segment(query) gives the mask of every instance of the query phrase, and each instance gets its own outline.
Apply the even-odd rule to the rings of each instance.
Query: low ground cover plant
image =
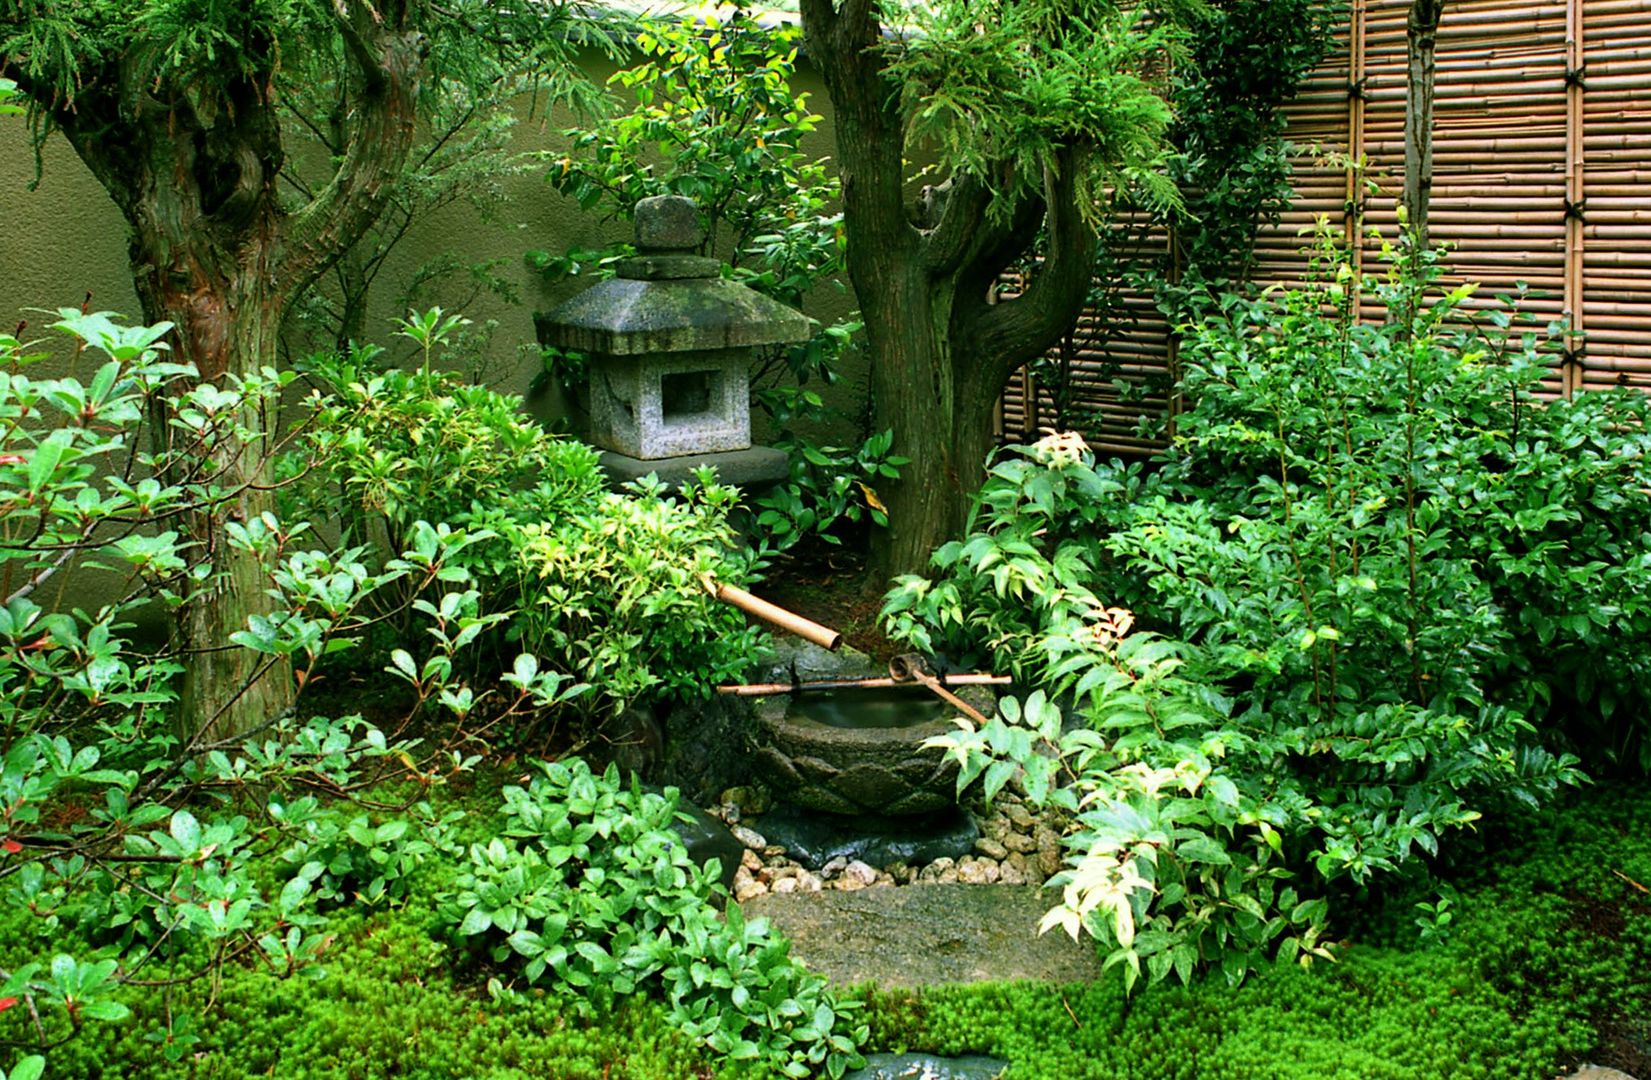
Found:
[[[1641,784],[1614,783],[1567,794],[1560,812],[1520,813],[1467,838],[1439,868],[1460,914],[1447,938],[1429,943],[1418,924],[1420,897],[1433,894],[1431,885],[1371,890],[1348,922],[1338,964],[1265,964],[1239,988],[1211,978],[1126,996],[1121,980],[1064,987],[1034,984],[964,986],[870,995],[871,1047],[996,1055],[1011,1062],[1010,1076],[1026,1080],[1249,1080],[1431,1080],[1462,1077],[1548,1080],[1587,1060],[1643,1076],[1651,1057],[1651,899],[1641,888],[1651,884],[1651,806]]]
[[[1448,835],[1515,801],[1537,806],[1581,778],[1576,751],[1600,767],[1641,760],[1645,661],[1651,573],[1645,398],[1622,392],[1548,404],[1537,398],[1546,334],[1516,331],[1506,311],[1465,327],[1467,287],[1438,292],[1432,256],[1398,249],[1387,277],[1359,276],[1326,237],[1313,282],[1257,299],[1226,298],[1189,336],[1186,390],[1193,404],[1174,449],[1156,470],[1101,464],[1076,437],[1054,437],[994,462],[966,537],[938,550],[933,579],[902,578],[884,608],[892,630],[922,647],[1002,666],[1048,691],[945,743],[990,790],[1019,774],[1030,793],[1079,811],[1064,899],[1049,923],[1096,934],[1115,962],[1154,980],[1213,964],[1235,981],[1270,955],[1325,957],[1330,897],[1385,872],[1418,872]],[[1355,320],[1360,304],[1385,308],[1386,320]]]
[[[574,761],[537,764],[526,786],[506,786],[502,826],[487,844],[475,843],[452,888],[438,898],[438,918],[460,942],[481,948],[506,971],[490,985],[571,987],[599,1005],[648,987],[668,1002],[671,1022],[731,1062],[757,1062],[785,1077],[842,1076],[865,1033],[851,1030],[857,1000],[836,994],[790,959],[786,941],[769,932],[764,920],[745,921],[737,904],[718,914],[712,901],[728,901],[715,865],[694,866],[673,829],[676,791],[656,794],[622,783],[614,766],[601,775]]]

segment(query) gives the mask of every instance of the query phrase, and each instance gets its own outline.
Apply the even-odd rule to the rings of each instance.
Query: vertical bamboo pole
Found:
[[[1359,210],[1363,197],[1362,180],[1359,171],[1365,140],[1366,60],[1366,0],[1353,0],[1350,6],[1348,95],[1348,163],[1345,186],[1344,232],[1351,249],[1354,272],[1362,272],[1364,240],[1359,230],[1360,215]]]
[[[1566,238],[1564,288],[1564,310],[1573,336],[1566,342],[1562,375],[1564,396],[1569,397],[1581,389],[1585,348],[1581,334],[1585,328],[1585,281],[1584,272],[1585,156],[1584,123],[1585,64],[1583,0],[1567,0],[1566,219]]]
[[[1172,444],[1176,435],[1177,419],[1182,409],[1179,376],[1179,327],[1172,322],[1166,328],[1166,375],[1168,382],[1165,415],[1165,438]],[[1166,241],[1168,257],[1168,280],[1172,285],[1180,283],[1181,275],[1177,232],[1172,222],[1166,230]]]

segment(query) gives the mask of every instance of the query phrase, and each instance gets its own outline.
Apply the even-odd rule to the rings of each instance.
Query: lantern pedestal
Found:
[[[789,474],[789,462],[786,453],[770,447],[755,445],[737,450],[676,456],[662,459],[642,459],[610,451],[601,454],[600,464],[609,478],[610,486],[616,489],[638,478],[653,473],[672,490],[694,481],[696,470],[707,466],[716,468],[718,482],[745,488],[761,489],[786,480]]]

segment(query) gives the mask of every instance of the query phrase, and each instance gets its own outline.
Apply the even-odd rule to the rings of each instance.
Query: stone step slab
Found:
[[[763,917],[791,940],[793,955],[838,986],[869,982],[887,988],[993,981],[1037,980],[1059,984],[1100,979],[1101,962],[1089,940],[1074,942],[1058,929],[1041,936],[1036,932],[1043,914],[1058,901],[1058,894],[1033,886],[971,884],[923,884],[845,892],[765,894],[740,903],[746,918]]]

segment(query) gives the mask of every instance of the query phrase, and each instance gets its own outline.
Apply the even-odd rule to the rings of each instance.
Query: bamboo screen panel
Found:
[[[1564,318],[1581,335],[1553,352],[1548,390],[1556,395],[1623,384],[1651,390],[1651,0],[1456,0],[1446,5],[1438,37],[1431,236],[1452,246],[1445,283],[1478,282],[1469,310],[1483,310],[1523,281],[1531,291],[1523,306],[1543,323]],[[1289,139],[1296,144],[1295,200],[1278,225],[1261,230],[1250,276],[1261,283],[1298,281],[1305,267],[1301,234],[1322,216],[1345,230],[1361,220],[1390,237],[1397,231],[1396,197],[1402,185],[1407,0],[1352,0],[1331,56],[1311,75],[1287,110]],[[1090,314],[1066,347],[1066,401],[1035,375],[1017,374],[1003,398],[1001,433],[1006,442],[1035,438],[1060,416],[1084,430],[1103,452],[1140,454],[1161,445],[1172,420],[1176,343],[1150,297],[1125,294],[1125,310],[1137,317],[1100,333]],[[1161,233],[1135,238],[1135,252],[1167,266],[1168,239]],[[1380,272],[1378,243],[1365,240],[1359,257],[1367,272]],[[1362,177],[1342,164],[1364,159]]]

